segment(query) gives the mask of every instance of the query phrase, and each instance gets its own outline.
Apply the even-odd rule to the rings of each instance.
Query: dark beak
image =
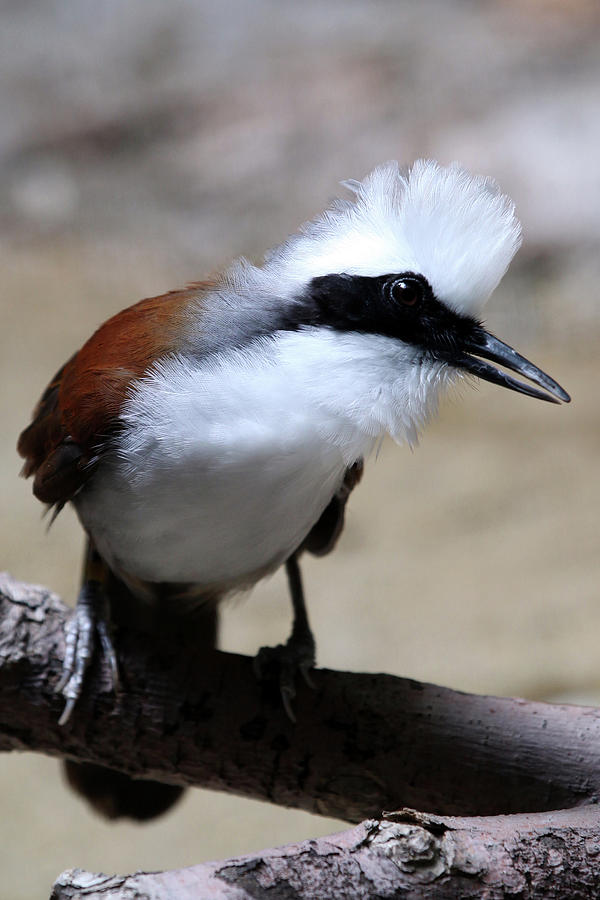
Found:
[[[462,344],[463,351],[453,356],[451,364],[483,379],[529,396],[554,403],[569,402],[571,398],[557,382],[509,346],[478,326]],[[523,376],[541,387],[542,391],[516,379],[483,360],[490,360],[500,364],[506,368]]]

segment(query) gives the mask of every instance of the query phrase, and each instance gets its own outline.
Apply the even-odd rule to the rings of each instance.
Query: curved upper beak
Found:
[[[570,402],[570,396],[556,381],[508,345],[478,326],[462,344],[463,352],[453,355],[452,364],[483,379],[521,393],[553,403]],[[516,379],[483,360],[491,360],[537,384],[543,391]]]

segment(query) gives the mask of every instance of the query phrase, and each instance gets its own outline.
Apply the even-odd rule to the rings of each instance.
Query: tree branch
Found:
[[[115,698],[101,660],[95,661],[82,699],[68,727],[58,728],[60,703],[54,692],[63,654],[63,628],[69,610],[46,589],[24,585],[5,575],[0,577],[0,750],[29,749],[112,767],[134,776],[219,789],[356,822],[380,817],[382,810],[411,806],[444,814],[435,816],[403,812],[396,821],[368,822],[345,834],[219,864],[135,878],[154,879],[155,896],[187,896],[201,896],[205,881],[221,891],[210,896],[259,897],[258,887],[281,878],[289,889],[278,897],[339,896],[339,882],[356,873],[357,890],[343,896],[394,896],[387,888],[371,894],[365,887],[369,878],[391,877],[390,885],[410,884],[416,898],[431,896],[426,885],[467,884],[460,896],[475,896],[487,877],[524,897],[555,895],[531,892],[549,866],[555,883],[574,889],[556,896],[597,896],[582,890],[594,882],[600,843],[597,797],[600,780],[600,712],[594,709],[470,695],[395,677],[319,670],[314,675],[316,690],[299,687],[294,726],[283,712],[276,687],[255,681],[249,658],[214,651],[195,656],[193,639],[183,648],[180,637],[153,637],[122,628],[116,636],[124,690]],[[84,873],[66,873],[57,883],[55,897],[99,895],[97,877]],[[136,896],[132,884],[119,879],[113,889],[103,875],[102,897]],[[455,816],[510,814],[508,818],[459,819]],[[319,880],[317,893],[296,884],[297,879],[309,885],[311,876]],[[337,891],[327,886],[337,871]]]
[[[384,821],[367,821],[347,832],[229,860],[161,873],[139,873],[127,876],[108,876],[73,870],[62,873],[55,885],[51,900],[153,900],[210,898],[214,900],[265,900],[272,897],[294,900],[352,900],[411,896],[415,900],[457,900],[512,898],[550,900],[576,900],[597,898],[600,890],[600,818],[597,806],[549,814],[531,814],[476,819],[428,816],[407,809]]]

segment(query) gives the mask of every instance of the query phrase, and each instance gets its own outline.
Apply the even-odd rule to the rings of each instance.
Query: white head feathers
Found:
[[[521,232],[512,201],[502,193],[494,179],[472,175],[457,164],[444,167],[431,160],[419,160],[409,168],[400,168],[396,162],[389,162],[377,168],[361,182],[344,182],[356,195],[355,200],[338,200],[330,208],[269,254],[261,271],[263,276],[277,281],[284,296],[293,295],[314,277],[334,273],[343,273],[372,276],[407,271],[423,274],[429,281],[437,297],[457,311],[477,315],[505,272],[521,241]],[[246,268],[244,281],[255,281]]]

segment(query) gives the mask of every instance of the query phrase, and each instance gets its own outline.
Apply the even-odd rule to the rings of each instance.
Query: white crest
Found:
[[[258,285],[266,280],[278,283],[278,295],[293,296],[314,276],[342,273],[373,276],[406,271],[421,273],[427,278],[438,298],[459,312],[477,315],[505,272],[521,241],[521,232],[512,201],[502,193],[494,179],[470,174],[456,163],[444,168],[433,160],[419,160],[409,168],[400,168],[397,162],[389,162],[377,168],[361,182],[343,182],[355,195],[354,200],[337,200],[331,207],[268,255],[261,271],[247,265],[231,272],[233,282]]]

